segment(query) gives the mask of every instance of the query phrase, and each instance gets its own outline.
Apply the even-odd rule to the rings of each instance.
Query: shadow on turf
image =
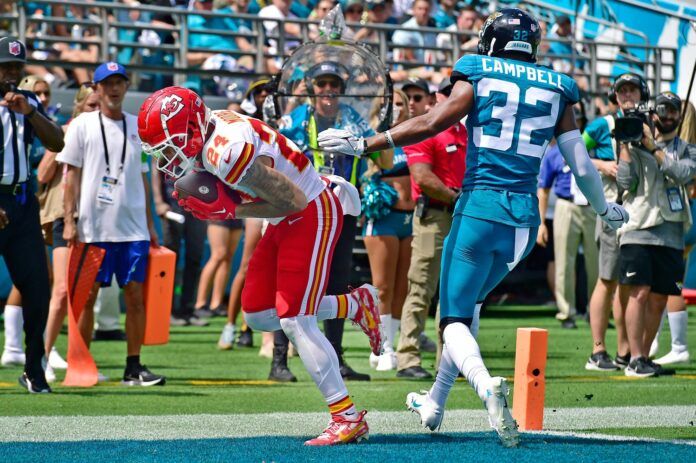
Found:
[[[560,461],[629,461],[633,463],[655,461],[655,454],[672,461],[689,461],[695,447],[676,443],[627,440],[612,440],[536,434],[523,434],[521,447],[514,449],[502,448],[493,432],[470,433],[401,435],[375,435],[368,441],[360,444],[326,448],[309,448],[302,445],[306,437],[269,436],[245,438],[187,439],[167,440],[128,440],[43,443],[0,443],[0,452],[4,462],[25,462],[28,454],[36,461],[49,462],[87,461],[98,463],[109,461],[147,462],[154,461],[186,462],[193,461],[264,461],[285,462],[330,461],[334,463],[370,461],[389,462],[452,461],[453,456],[469,457],[472,461],[529,461],[554,463]]]

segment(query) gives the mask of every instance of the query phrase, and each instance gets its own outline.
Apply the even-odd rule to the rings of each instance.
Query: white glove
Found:
[[[320,149],[327,152],[353,156],[360,156],[364,153],[366,145],[364,137],[355,137],[351,132],[346,130],[330,128],[321,132],[318,136],[317,140]]]
[[[600,218],[606,223],[613,229],[616,230],[620,228],[623,224],[629,222],[629,215],[627,211],[620,205],[612,202],[607,203],[608,208],[603,214],[599,214]]]

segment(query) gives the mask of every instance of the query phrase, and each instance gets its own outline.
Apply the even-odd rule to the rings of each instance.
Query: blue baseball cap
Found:
[[[106,62],[97,67],[94,73],[93,80],[95,84],[100,82],[113,75],[119,75],[128,80],[126,70],[121,64],[114,62]]]

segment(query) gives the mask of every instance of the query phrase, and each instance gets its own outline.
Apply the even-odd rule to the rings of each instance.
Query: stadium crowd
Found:
[[[127,90],[153,91],[175,83],[169,75],[143,72],[135,76],[126,72],[128,64],[172,65],[176,51],[150,50],[149,45],[179,44],[176,14],[115,10],[112,19],[148,26],[117,38],[140,45],[119,49],[114,62],[101,63],[95,73],[84,63],[99,64],[100,31],[91,7],[27,2],[34,20],[19,54],[0,51],[0,75],[33,57],[18,85],[36,109],[66,130],[63,149],[51,150],[40,136],[32,145],[23,182],[2,171],[0,195],[15,195],[14,185],[26,182],[38,196],[45,241],[51,250],[52,291],[44,309],[29,313],[45,320],[46,379],[51,383],[67,364],[54,347],[66,314],[66,246],[76,240],[101,243],[107,248],[125,244],[122,255],[146,255],[149,244],[184,252],[185,258],[176,275],[181,289],[172,309],[172,326],[206,326],[210,317],[228,317],[217,344],[221,350],[254,347],[251,329],[238,319],[248,260],[263,232],[264,222],[256,219],[201,222],[171,199],[174,182],[143,161],[124,163],[121,150],[139,151],[135,118],[120,110]],[[591,98],[586,95],[575,108],[576,120],[604,183],[607,200],[622,200],[632,219],[618,234],[604,228],[580,192],[555,143],[546,150],[539,180],[538,199],[543,218],[537,240],[562,328],[578,328],[576,257],[582,254],[593,342],[586,368],[598,370],[626,369],[626,374],[643,377],[666,373],[662,365],[688,361],[685,304],[680,292],[686,254],[694,240],[691,226],[691,183],[696,171],[696,122],[692,105],[671,92],[651,96],[644,78],[629,72],[604,81],[609,98],[594,95],[595,114],[585,112]],[[466,128],[462,122],[430,140],[340,166],[338,174],[362,188],[363,200],[385,200],[386,208],[369,208],[352,226],[344,221],[343,257],[337,249],[331,271],[330,295],[348,291],[354,236],[362,232],[374,286],[379,290],[381,319],[385,336],[382,356],[372,355],[369,363],[378,370],[395,370],[397,377],[426,379],[433,375],[421,366],[420,351],[436,351],[442,342],[424,337],[424,326],[436,292],[442,252],[466,168]],[[395,47],[389,58],[400,63],[389,70],[395,82],[393,125],[426,113],[449,97],[451,69],[431,64],[454,61],[450,51],[458,40],[459,54],[475,52],[487,10],[485,5],[447,0],[348,0],[340,3],[353,39],[377,45],[379,34],[365,24],[400,25],[407,29],[388,32]],[[189,9],[186,19],[190,29],[186,67],[248,73],[258,68],[251,22],[234,14],[260,15],[267,37],[263,74],[277,73],[285,56],[303,41],[318,36],[317,28],[279,19],[322,19],[335,5],[334,1],[142,0],[141,4]],[[164,378],[149,371],[140,361],[144,311],[141,286],[144,260],[130,273],[117,260],[97,285],[125,288],[127,337],[118,325],[118,291],[95,287],[89,302],[90,314],[79,326],[85,338],[128,340],[124,381],[141,385],[164,384]],[[258,118],[270,88],[268,79],[190,77],[184,86],[204,95],[227,96],[231,109]],[[16,287],[5,304],[3,366],[29,364],[22,341],[22,295]],[[581,90],[587,89],[581,52],[562,40],[541,43],[539,63],[575,76]],[[286,363],[293,347],[281,330],[263,337],[260,355],[273,359],[269,379],[296,382]],[[616,125],[630,113],[649,105],[655,110],[642,118],[649,129],[632,144],[615,139]],[[115,202],[108,187],[109,167],[127,172],[129,198],[113,216],[105,217],[102,205]],[[370,380],[369,374],[355,372],[342,358],[343,320],[325,321],[324,330],[341,363],[341,375],[348,380]],[[277,121],[279,131],[295,142],[319,166],[301,125],[287,117]],[[319,92],[345,85],[340,69],[321,68],[309,75]],[[51,88],[74,88],[74,109],[68,121],[51,102]],[[548,38],[563,39],[573,34],[571,19],[560,15],[553,24],[539,23]],[[653,362],[664,312],[673,338],[670,351]],[[604,344],[608,325],[616,328],[618,352],[610,357]],[[43,15],[83,20],[78,26],[36,21]],[[242,259],[232,277],[233,259],[243,234]],[[326,120],[320,130],[338,125],[336,116],[316,111]],[[377,131],[381,118],[375,113],[365,137]],[[94,182],[101,170],[105,150],[107,174],[101,182]],[[41,65],[41,60],[72,62],[72,66]],[[151,217],[160,216],[162,236],[158,237]],[[455,36],[420,27],[465,32]],[[0,48],[19,41],[3,37]],[[202,264],[207,240],[211,256]],[[234,16],[203,16],[212,11]],[[149,210],[151,184],[154,210]],[[3,124],[10,109],[2,108]],[[111,119],[124,121],[123,129]],[[136,0],[122,0],[135,7]]]

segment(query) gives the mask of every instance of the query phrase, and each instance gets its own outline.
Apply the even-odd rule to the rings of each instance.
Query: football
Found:
[[[222,186],[226,194],[236,203],[241,203],[241,197],[231,188],[226,185],[214,175],[206,171],[193,171],[178,179],[173,186],[181,199],[192,196],[205,203],[212,203],[218,199],[218,183]]]

